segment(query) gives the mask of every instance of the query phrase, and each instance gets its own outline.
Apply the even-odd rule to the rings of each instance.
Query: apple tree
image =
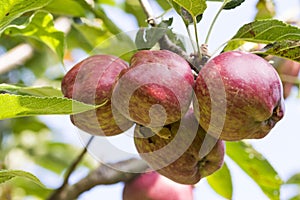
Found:
[[[205,180],[214,192],[221,198],[230,199],[234,197],[233,177],[235,172],[228,161],[237,165],[269,199],[281,199],[280,191],[289,185],[300,185],[299,174],[292,175],[289,180],[284,180],[264,155],[253,147],[250,143],[267,137],[285,116],[285,98],[291,98],[294,89],[299,88],[300,36],[299,22],[297,18],[281,20],[276,19],[276,1],[256,0],[256,15],[236,30],[234,35],[220,43],[216,49],[209,47],[214,35],[215,25],[222,13],[230,12],[234,16],[242,15],[238,9],[245,4],[244,0],[69,0],[1,0],[0,5],[0,145],[0,199],[22,199],[26,198],[55,200],[79,198],[97,186],[124,182],[123,199],[197,199],[193,191],[205,192],[198,184]],[[207,18],[208,7],[217,4],[219,9],[213,18]],[[129,153],[122,149],[124,144],[135,152]],[[122,30],[125,25],[135,26],[134,30]],[[204,36],[199,33],[200,28],[208,31]],[[179,35],[174,29],[179,26],[182,31]],[[295,195],[290,199],[300,199],[300,193]],[[69,138],[81,140],[79,145]],[[226,23],[229,30],[234,21]],[[115,158],[103,160],[103,155]],[[113,144],[111,140],[120,140],[118,144]]]

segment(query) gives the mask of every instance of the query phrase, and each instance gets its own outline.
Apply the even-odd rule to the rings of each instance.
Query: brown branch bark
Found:
[[[112,164],[109,166],[103,164],[99,166],[99,167],[92,171],[85,177],[76,183],[72,185],[66,185],[63,190],[54,196],[50,196],[47,200],[73,200],[77,198],[82,193],[89,190],[94,187],[98,185],[103,185],[114,184],[120,182],[125,182],[130,180],[139,174],[134,172],[140,172],[144,171],[149,168],[142,160],[134,159],[128,159],[130,160],[123,161],[116,163]]]

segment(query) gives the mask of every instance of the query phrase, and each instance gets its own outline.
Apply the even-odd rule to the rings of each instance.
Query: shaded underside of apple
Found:
[[[147,162],[151,168],[163,175],[176,182],[183,184],[195,184],[202,178],[211,174],[217,170],[222,166],[224,157],[224,145],[223,141],[214,138],[206,134],[204,130],[199,125],[195,117],[193,112],[190,110],[181,121],[166,126],[162,129],[168,129],[171,133],[171,137],[168,139],[163,138],[153,132],[148,128],[140,125],[136,125],[134,139],[136,148],[141,158]]]

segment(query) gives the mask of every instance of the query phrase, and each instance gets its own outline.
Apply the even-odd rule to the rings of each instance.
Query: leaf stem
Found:
[[[205,40],[205,44],[207,44],[213,28],[217,19],[222,11],[227,2],[228,1],[224,1],[224,2],[216,14],[210,26],[207,36]]]
[[[190,40],[192,47],[194,52],[196,52],[196,48],[192,39],[190,30],[188,25],[185,26]]]
[[[202,55],[199,44],[199,39],[197,29],[197,21],[196,17],[193,17],[193,22],[195,37],[197,47],[197,51],[199,55],[199,58],[201,61]]]

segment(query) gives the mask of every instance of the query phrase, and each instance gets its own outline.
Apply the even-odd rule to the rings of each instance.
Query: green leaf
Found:
[[[76,17],[84,17],[86,13],[86,11],[77,1],[71,0],[54,0],[46,6],[45,9],[46,10],[54,14],[62,15],[66,15]]]
[[[53,0],[1,0],[0,3],[0,35],[3,30],[9,23],[23,14],[23,13],[41,8],[48,4],[48,3],[52,1]]]
[[[233,191],[231,175],[227,165],[228,164],[224,163],[222,168],[213,174],[207,177],[208,184],[212,187],[213,190],[223,197],[227,199],[232,199],[232,195]]]
[[[168,0],[157,0],[156,2],[159,4],[162,9],[166,11],[172,8],[172,6]]]
[[[281,21],[272,19],[273,20],[261,20],[252,22],[245,25],[241,27],[238,31],[228,43],[224,50],[224,51],[235,50],[245,42],[263,43],[266,44],[280,41],[289,40],[300,40],[300,30],[298,27],[292,26]]]
[[[55,173],[60,174],[69,166],[70,166],[73,160],[79,153],[79,149],[77,149],[73,146],[69,144],[63,143],[45,141],[39,144],[37,144],[32,150],[31,148],[27,150],[29,155],[31,155],[35,163],[48,170],[50,170]]]
[[[41,187],[35,184],[29,184],[31,183],[27,180],[22,178],[15,178],[10,181],[10,186],[14,188],[13,189],[18,188],[22,190],[23,193],[24,191],[26,196],[31,196],[31,198],[34,199],[47,199],[49,196],[53,191],[53,190],[43,187]],[[33,197],[39,197],[37,198],[32,198]]]
[[[89,22],[81,24],[73,24],[73,26],[82,36],[85,40],[85,42],[89,44],[92,48],[94,48],[104,41],[105,40],[106,40],[113,35],[107,30],[107,29],[104,25],[100,26],[95,26],[88,24]]]
[[[26,178],[37,184],[42,187],[45,187],[40,181],[37,177],[30,173],[25,171],[19,170],[0,170],[0,184],[5,182],[13,178],[18,177]]]
[[[296,184],[300,185],[300,173],[296,173],[298,174],[295,174],[289,178],[286,182],[288,184]]]
[[[258,152],[250,145],[243,142],[226,142],[226,152],[229,157],[238,165],[243,169],[245,173],[249,175],[258,185],[267,196],[271,199],[275,200],[279,200],[280,194],[280,187],[282,183],[283,183],[278,174],[269,162]]]
[[[12,36],[25,36],[33,38],[41,41],[46,44],[49,48],[57,54],[61,61],[63,60],[64,50],[64,33],[60,31],[57,30],[54,26],[53,19],[52,15],[46,12],[43,12],[39,11],[30,17],[29,22],[24,26],[20,26],[12,25],[8,27],[5,31],[5,34]]]
[[[13,85],[7,84],[3,83],[5,84],[0,84],[0,93],[9,93],[23,95],[28,95],[46,97],[51,97],[55,96],[58,97],[62,97],[62,93],[60,89],[54,88],[49,86],[39,87],[24,87]]]
[[[222,8],[226,10],[233,9],[241,5],[245,0],[225,0],[225,4],[226,3],[224,7]]]
[[[114,36],[110,37],[102,42],[94,49],[93,48],[92,54],[107,54],[114,55],[121,58],[126,61],[130,61],[130,60],[133,55],[137,50],[136,46],[132,40],[125,34],[127,33],[121,33]]]
[[[135,43],[138,49],[150,49],[166,34],[167,30],[166,28],[159,28],[153,27],[155,28],[142,28],[138,31],[135,39]]]
[[[300,194],[297,195],[292,197],[287,200],[300,200]]]
[[[27,96],[7,94],[0,94],[0,109],[1,111],[0,116],[0,120],[10,118],[29,116],[41,115],[56,114],[73,114],[83,112],[89,110],[95,109],[96,107],[92,105],[88,105],[77,101],[65,98],[59,97],[43,97]]]
[[[187,11],[195,18],[199,15],[203,14],[207,7],[206,2],[206,0],[172,0],[176,3],[181,7],[185,9]]]
[[[254,53],[266,55],[271,55],[283,58],[288,59],[295,61],[300,62],[300,54],[299,56],[300,48],[300,41],[295,41],[285,40],[287,41],[274,42],[276,43],[268,44],[263,50],[265,51],[259,51]]]
[[[126,0],[125,3],[125,11],[129,13],[133,14],[138,22],[139,27],[144,27],[148,25],[146,21],[147,17],[145,13],[138,0]]]
[[[273,18],[275,16],[276,12],[276,10],[275,5],[273,0],[259,0],[256,5],[257,11],[257,13],[255,17],[255,20],[260,20]]]

